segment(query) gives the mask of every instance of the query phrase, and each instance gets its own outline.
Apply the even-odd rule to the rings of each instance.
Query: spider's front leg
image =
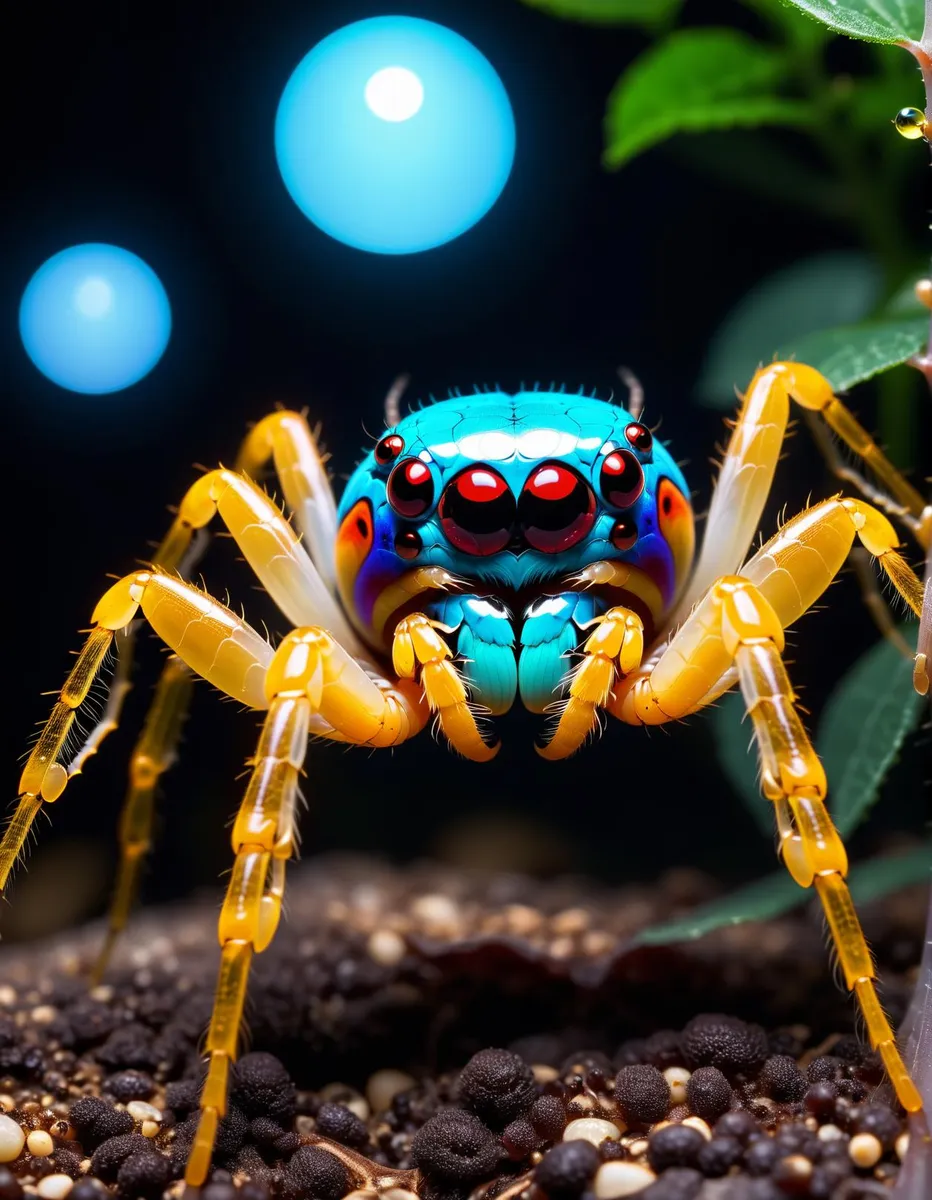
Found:
[[[286,862],[295,853],[298,786],[310,734],[321,719],[340,741],[377,747],[397,745],[424,727],[425,714],[418,691],[403,682],[377,681],[328,633],[316,627],[291,632],[275,653],[263,683],[268,704],[247,788],[231,833],[235,862],[218,924],[221,958],[213,1010],[205,1044],[209,1065],[200,1100],[200,1118],[186,1168],[185,1181],[199,1187],[207,1178],[220,1119],[226,1114],[230,1071],[236,1055],[251,960],[270,945],[281,915]]]
[[[900,1102],[908,1112],[920,1111],[923,1102],[904,1064],[876,991],[876,970],[845,881],[848,857],[826,807],[827,783],[824,771],[801,720],[783,660],[784,630],[819,598],[844,562],[857,535],[917,615],[922,605],[922,586],[895,549],[898,539],[886,516],[862,502],[848,499],[826,501],[793,519],[744,566],[740,575],[726,576],[714,584],[650,666],[620,685],[611,711],[630,724],[660,724],[695,712],[724,690],[734,667],[753,726],[761,763],[763,794],[773,803],[782,860],[798,885],[814,888],[823,907],[848,988],[857,999],[873,1047],[879,1052]]]

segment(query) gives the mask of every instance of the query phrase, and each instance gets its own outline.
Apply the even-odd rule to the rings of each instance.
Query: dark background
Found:
[[[762,275],[808,253],[852,245],[844,230],[711,181],[686,164],[675,146],[648,153],[618,174],[600,168],[602,113],[617,74],[647,43],[641,33],[565,24],[509,0],[407,0],[404,12],[444,22],[475,43],[499,70],[512,99],[519,134],[514,173],[498,204],[474,229],[446,246],[410,258],[370,256],[329,240],[301,216],[282,185],[273,157],[272,126],[279,94],[294,66],[319,39],[344,23],[386,11],[385,5],[231,0],[223,4],[36,4],[19,10],[6,79],[2,277],[4,617],[1,629],[5,796],[13,802],[20,756],[61,679],[108,573],[125,574],[167,527],[166,509],[196,476],[192,465],[231,461],[245,427],[277,402],[306,407],[322,423],[338,486],[380,421],[383,395],[399,371],[411,372],[411,399],[494,379],[513,389],[522,378],[612,389],[620,362],[633,368],[647,387],[647,415],[684,461],[700,513],[708,503],[711,458],[724,433],[721,416],[697,406],[690,395],[709,337],[732,304]],[[536,723],[516,714],[500,722],[505,747],[493,767],[463,764],[425,736],[390,756],[314,746],[307,760],[305,855],[332,848],[475,858],[463,821],[491,858],[547,869],[585,869],[617,883],[676,865],[703,866],[733,880],[772,870],[772,852],[716,766],[706,718],[648,733],[613,725],[599,743],[568,763],[545,765],[532,752]],[[100,240],[130,248],[155,268],[169,293],[175,323],[167,354],[151,375],[128,391],[98,398],[63,392],[33,369],[17,339],[17,305],[28,278],[48,256],[71,244]],[[4,922],[13,938],[100,908],[106,892],[126,759],[160,660],[149,642],[122,729],[43,821],[30,875],[20,874]],[[242,790],[234,780],[252,746],[257,722],[200,685],[179,766],[164,780],[159,846],[144,888],[147,900],[173,898],[215,879],[230,861],[226,825]],[[847,577],[791,637],[792,674],[815,720],[832,683],[876,635]],[[928,807],[928,733],[910,751],[854,852],[867,854],[886,830],[919,828]],[[830,493],[832,487],[804,431],[790,442],[764,529],[773,530],[778,508]],[[245,603],[251,620],[274,619],[225,543],[216,540],[203,570],[209,586]],[[915,228],[917,253],[927,226],[926,155],[904,141],[916,164],[913,208],[890,217]],[[709,2],[686,5],[690,22],[754,24],[738,4]],[[926,413],[915,464],[929,472],[930,426]],[[503,814],[519,822],[517,834],[478,825]],[[866,386],[854,406],[873,425],[873,395]]]

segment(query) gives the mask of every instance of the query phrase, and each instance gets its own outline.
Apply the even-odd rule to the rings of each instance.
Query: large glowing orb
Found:
[[[361,20],[340,29],[319,42],[298,65],[282,93],[275,122],[275,147],[279,167],[289,193],[303,213],[328,235],[352,246],[376,253],[403,254],[422,251],[449,241],[473,226],[493,205],[507,182],[514,158],[516,126],[504,84],[488,61],[471,43],[444,26],[418,18],[389,16]]]
[[[171,312],[166,292],[153,270],[134,253],[109,244],[89,243],[71,247],[50,257],[33,275],[24,292],[19,311],[20,332],[26,352],[37,368],[53,382],[71,391],[94,394],[114,392],[128,387],[149,373],[163,355],[171,330]]]

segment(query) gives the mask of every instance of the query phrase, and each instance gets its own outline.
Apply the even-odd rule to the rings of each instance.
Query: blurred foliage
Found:
[[[811,210],[848,229],[858,248],[810,256],[762,280],[736,304],[712,339],[696,392],[700,401],[715,407],[732,408],[734,386],[745,383],[759,364],[778,356],[807,362],[825,373],[837,392],[879,376],[881,435],[894,461],[909,462],[913,404],[918,403],[919,374],[898,368],[926,347],[930,316],[915,299],[914,282],[928,267],[917,267],[915,246],[898,217],[916,159],[911,144],[894,135],[890,122],[901,107],[923,104],[920,79],[911,54],[887,45],[865,45],[857,75],[836,70],[829,48],[838,33],[869,43],[917,43],[922,39],[925,0],[737,0],[760,21],[760,39],[727,27],[674,27],[682,12],[676,0],[523,0],[564,19],[640,26],[654,40],[621,74],[608,99],[604,124],[603,162],[608,169],[621,169],[637,156],[681,135],[705,134],[687,156],[692,163],[742,189]],[[863,822],[923,708],[912,686],[912,665],[891,642],[881,641],[854,664],[835,689],[825,710],[815,743],[827,772],[831,809],[843,837]],[[641,935],[640,942],[658,944],[700,935],[722,926],[775,916],[805,902],[810,895],[782,871]],[[749,754],[744,701],[740,693],[724,697],[712,719],[719,761],[763,833],[772,837],[773,814],[759,787],[757,756]],[[850,872],[854,900],[872,899],[930,875],[932,847],[925,843],[908,855],[869,861]],[[796,140],[775,142],[765,127],[793,128]]]
[[[917,352],[924,336],[922,322],[911,313],[884,310],[891,297],[917,275],[915,247],[903,222],[890,218],[900,210],[915,159],[914,147],[893,134],[890,121],[902,106],[922,104],[921,81],[911,54],[887,45],[864,45],[854,73],[836,68],[832,44],[841,33],[868,43],[894,43],[921,39],[924,0],[733,0],[760,22],[759,38],[727,27],[672,27],[692,10],[677,3],[636,0],[524,0],[527,4],[566,19],[639,26],[653,41],[621,74],[606,103],[603,160],[608,169],[620,169],[642,153],[674,138],[678,147],[704,134],[684,155],[696,168],[713,173],[740,189],[815,212],[848,230],[861,249],[803,260],[758,285],[736,305],[714,337],[697,388],[698,399],[715,407],[732,407],[734,386],[743,386],[758,364],[791,353],[824,371],[838,389],[879,376],[881,437],[894,461],[909,465],[920,381],[907,372],[885,373]],[[797,135],[790,142],[774,140],[767,127],[790,127]],[[720,136],[725,129],[734,133],[733,148]]]

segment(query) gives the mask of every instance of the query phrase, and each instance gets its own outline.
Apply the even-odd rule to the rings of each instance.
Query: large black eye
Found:
[[[620,508],[631,507],[640,496],[644,485],[644,475],[640,464],[634,455],[629,450],[616,450],[604,457],[600,475],[600,487],[605,500],[613,506]]]
[[[558,553],[578,543],[592,528],[595,518],[595,498],[589,486],[573,471],[559,463],[545,463],[534,470],[526,482],[518,504],[518,517],[526,542],[535,549],[548,553]]]
[[[434,486],[429,468],[417,458],[409,458],[398,463],[392,471],[387,483],[387,494],[390,505],[402,517],[413,519],[423,514],[432,504],[434,493]]]
[[[484,556],[496,553],[504,549],[511,539],[516,507],[513,495],[502,477],[489,467],[482,465],[463,470],[444,489],[438,511],[444,534],[453,546],[467,554]]]

